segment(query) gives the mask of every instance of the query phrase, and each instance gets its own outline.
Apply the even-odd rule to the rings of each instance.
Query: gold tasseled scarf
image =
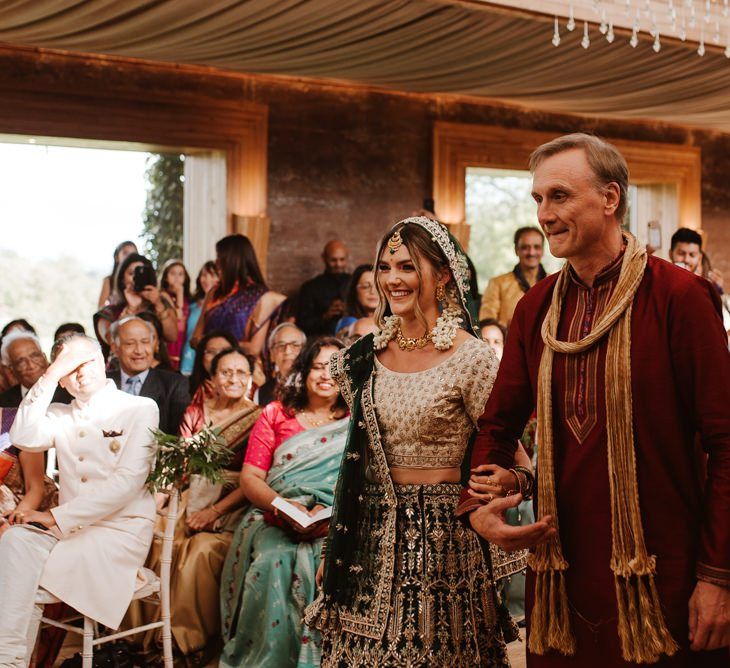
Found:
[[[631,375],[631,325],[632,303],[644,273],[647,261],[646,252],[632,235],[624,234],[627,245],[618,281],[605,311],[585,338],[573,343],[556,339],[563,300],[570,280],[568,263],[563,269],[556,283],[550,308],[542,325],[542,337],[545,344],[539,368],[537,412],[540,438],[538,464],[539,513],[552,515],[558,533],[556,538],[538,546],[530,559],[530,565],[536,573],[535,605],[532,613],[529,648],[534,654],[543,654],[552,649],[567,655],[575,654],[575,639],[572,631],[564,575],[569,565],[563,555],[559,535],[554,469],[554,447],[552,421],[552,367],[555,353],[576,354],[586,352],[608,334],[605,375],[608,466],[612,520],[612,551],[610,567],[614,574],[618,614],[618,629],[624,661],[639,663],[655,663],[663,654],[672,655],[679,649],[666,626],[654,581],[655,557],[647,553],[641,520],[633,436]]]

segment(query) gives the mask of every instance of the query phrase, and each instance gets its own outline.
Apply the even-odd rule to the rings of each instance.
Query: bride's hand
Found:
[[[322,558],[319,565],[315,578],[316,587],[321,588],[323,583],[324,565],[324,559]]]
[[[468,493],[473,497],[488,502],[497,497],[503,497],[510,493],[517,491],[517,481],[515,475],[508,470],[497,465],[489,464],[485,464],[472,469],[472,474],[469,480],[469,488]]]

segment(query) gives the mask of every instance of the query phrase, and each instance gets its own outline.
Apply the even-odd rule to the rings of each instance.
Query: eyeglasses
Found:
[[[246,379],[250,377],[252,373],[241,370],[220,370],[216,374],[228,380],[233,378],[240,379]]]
[[[30,354],[28,357],[22,357],[14,360],[10,363],[14,368],[23,369],[33,365],[38,366],[45,364],[46,360],[45,355],[39,351]]]
[[[289,348],[296,352],[300,351],[303,346],[303,344],[299,342],[283,342],[272,345],[272,350],[279,352],[285,351]]]

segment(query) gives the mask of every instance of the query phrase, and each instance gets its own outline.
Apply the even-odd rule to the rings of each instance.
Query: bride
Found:
[[[496,549],[482,550],[476,535],[454,517],[461,491],[461,469],[476,422],[483,411],[497,372],[498,361],[474,329],[467,258],[442,224],[423,216],[399,221],[380,241],[376,258],[376,284],[380,299],[375,318],[380,330],[332,356],[331,371],[351,409],[352,425],[342,462],[320,579],[323,592],[308,610],[307,620],[323,632],[322,667],[394,666],[435,667],[509,667],[504,643],[515,638],[515,628],[495,595],[495,580],[525,568],[525,554],[498,554]],[[529,460],[523,450],[520,466],[508,471],[492,466],[494,495],[509,493],[532,481]]]

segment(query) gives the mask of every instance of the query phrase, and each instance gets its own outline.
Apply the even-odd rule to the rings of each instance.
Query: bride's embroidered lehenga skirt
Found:
[[[454,516],[461,489],[459,484],[430,484],[426,485],[395,485],[397,504],[395,558],[387,623],[382,639],[376,639],[342,630],[338,623],[323,624],[323,668],[396,667],[421,668],[492,668],[509,666],[504,639],[505,633],[513,639],[516,628],[499,613],[492,577],[475,534],[463,526]],[[372,594],[375,578],[371,578],[380,562],[368,555],[377,555],[384,535],[377,529],[384,525],[388,507],[380,485],[366,484],[364,494],[357,563],[364,566],[352,579],[357,579],[355,600],[365,600]]]

